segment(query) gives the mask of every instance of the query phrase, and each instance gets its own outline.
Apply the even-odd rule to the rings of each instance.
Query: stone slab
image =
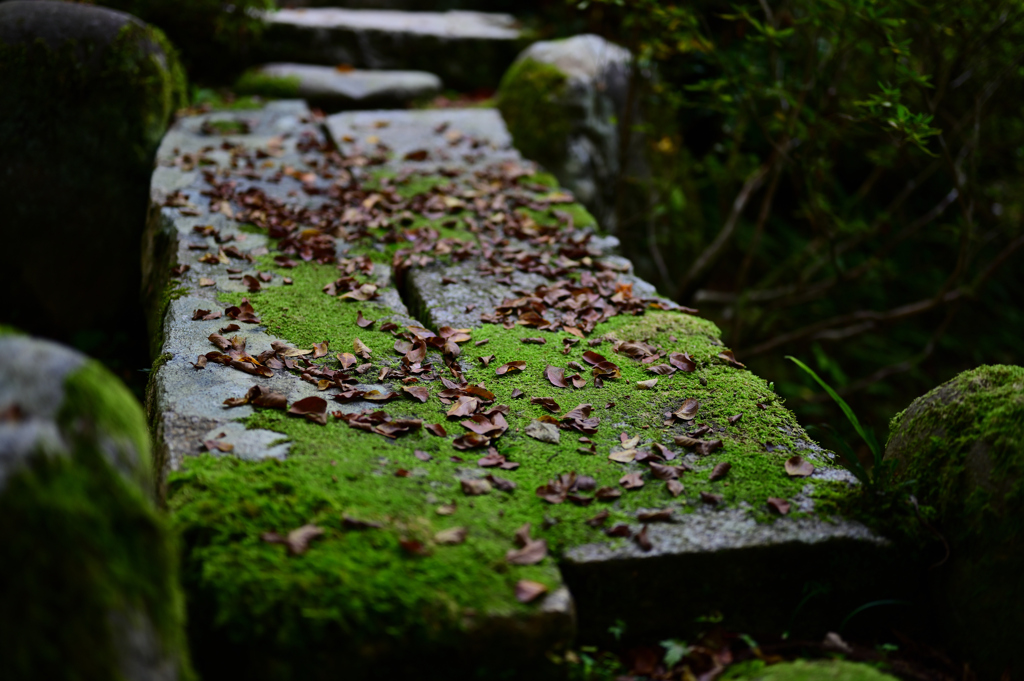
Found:
[[[144,242],[144,262],[156,362],[148,391],[148,405],[162,476],[171,480],[170,504],[177,509],[174,495],[187,498],[207,488],[175,475],[189,470],[190,459],[204,453],[204,441],[214,440],[231,446],[231,452],[216,456],[233,457],[254,468],[270,460],[288,462],[294,445],[277,431],[248,427],[243,421],[254,413],[250,405],[225,409],[224,399],[243,396],[254,384],[285,394],[289,404],[313,395],[330,396],[287,370],[262,379],[212,362],[204,368],[196,368],[197,358],[214,349],[208,337],[232,321],[224,317],[207,321],[195,320],[196,309],[220,311],[246,291],[236,277],[258,274],[260,261],[274,242],[228,216],[239,204],[218,202],[211,187],[230,182],[233,191],[261,190],[267,196],[296,207],[321,207],[343,180],[327,177],[319,165],[326,148],[320,127],[302,102],[278,101],[256,111],[215,112],[180,118],[161,144],[152,181],[150,217]],[[557,580],[529,612],[506,605],[468,608],[461,614],[460,638],[436,643],[432,648],[437,655],[466,651],[459,664],[478,664],[499,650],[527,663],[539,661],[551,646],[569,639],[574,631],[574,599]],[[243,656],[253,664],[248,673],[256,679],[268,672],[259,660],[274,646],[235,640],[216,625],[202,606],[189,619],[209,646],[195,653],[201,671],[211,671],[219,662],[208,657],[212,645],[225,655],[236,646],[256,645]],[[391,321],[401,328],[422,325],[410,315],[393,283],[390,265],[377,262],[369,278],[379,286],[377,299],[363,306],[379,326]],[[393,639],[361,653],[341,652],[336,643],[325,642],[313,650],[316,659],[333,664],[386,668],[404,661],[389,652],[402,639],[402,624]],[[257,355],[282,338],[265,324],[241,324],[248,354]],[[255,263],[233,257],[227,262],[204,263],[199,259],[219,251],[213,238],[199,235],[194,228],[208,226],[216,229],[222,241],[257,259]],[[371,468],[406,454],[377,434],[356,434],[375,453]],[[358,388],[401,391],[398,381],[378,382],[374,372]],[[357,401],[330,407],[344,413],[377,409],[375,402]],[[439,587],[411,574],[408,588],[432,592]],[[264,291],[284,286],[283,272],[275,272],[262,286]],[[226,607],[261,609],[241,596]],[[324,327],[323,337],[333,339],[352,332]],[[347,256],[351,244],[338,238],[336,255]],[[258,148],[263,158],[247,170],[245,161]],[[428,486],[424,498],[431,510],[439,501]],[[392,559],[399,567],[408,559],[400,550]],[[368,485],[380,480],[379,470],[370,470]],[[412,609],[399,617],[414,620],[421,614]],[[382,611],[401,606],[388,602],[378,606]],[[320,173],[314,182],[304,178],[307,172]],[[309,579],[329,579],[312,571]],[[203,514],[216,514],[220,510],[211,506]]]
[[[504,71],[515,57],[521,41],[521,34],[515,19],[511,15],[465,11],[435,12],[408,12],[392,10],[366,10],[335,8],[286,9],[267,14],[266,52],[268,60],[330,65],[347,64],[357,68],[415,70],[427,65],[440,77],[446,87],[461,88],[496,87]]]
[[[357,108],[400,108],[408,105],[411,101],[438,94],[442,87],[441,79],[434,74],[421,71],[340,70],[335,67],[292,63],[274,63],[255,68],[256,73],[271,77],[297,80],[297,89],[295,95],[327,111]]]
[[[706,614],[714,609],[728,608],[732,623],[755,630],[801,601],[806,584],[822,577],[822,566],[828,566],[836,580],[830,608],[857,607],[857,599],[867,594],[889,593],[890,584],[868,565],[892,567],[898,559],[889,542],[860,522],[815,509],[816,486],[838,484],[852,490],[858,482],[836,463],[834,455],[814,444],[788,411],[781,410],[787,420],[779,435],[792,437],[781,449],[769,442],[766,449],[801,455],[818,467],[799,494],[789,500],[804,516],[766,521],[749,502],[725,510],[702,505],[674,516],[671,522],[646,525],[653,548],[645,551],[637,543],[605,539],[565,548],[560,565],[578,606],[581,634],[601,637],[618,617],[630,621],[635,633],[666,634],[679,627],[679,613]],[[393,151],[386,168],[443,172],[447,165],[440,161],[408,162],[401,158],[414,148],[427,149],[430,159],[445,153],[444,134],[451,130],[470,131],[484,141],[482,157],[461,168],[479,169],[496,162],[525,162],[509,144],[508,131],[496,110],[343,113],[328,118],[327,127],[342,150],[357,151],[371,134]],[[480,322],[481,313],[550,281],[541,275],[513,270],[503,278],[479,275],[482,258],[473,257],[463,261],[414,269],[406,274],[403,293],[408,305],[434,329],[446,326],[471,329],[490,339],[503,333],[502,328]],[[618,282],[632,285],[634,295],[660,302],[668,310],[675,306],[658,295],[655,287],[632,274],[632,264],[616,255],[617,239],[595,235],[589,246],[589,257],[618,271]],[[815,613],[816,603],[803,614],[808,622],[820,614],[825,622],[833,614],[828,607]],[[685,582],[685,588],[665,594],[663,583],[666,578]],[[533,246],[514,238],[501,242],[528,252]],[[632,532],[638,532],[645,524],[632,523]],[[699,466],[701,462],[690,454],[689,463]],[[629,586],[612,587],[625,580]]]

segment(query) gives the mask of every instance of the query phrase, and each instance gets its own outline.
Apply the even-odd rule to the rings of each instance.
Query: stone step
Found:
[[[273,63],[254,68],[242,76],[234,88],[238,94],[295,97],[302,98],[311,105],[328,112],[352,109],[382,108],[402,108],[414,101],[439,94],[442,86],[440,78],[434,74],[421,71],[379,71],[293,63]]]
[[[267,26],[263,53],[266,60],[328,65],[348,65],[362,69],[391,70],[414,70],[426,67],[440,77],[445,87],[459,89],[496,88],[505,70],[512,62],[524,42],[516,21],[511,15],[468,11],[426,12],[332,8],[283,9],[265,15]]]
[[[586,211],[535,166],[519,157],[496,110],[357,111],[327,117],[331,144],[301,103],[280,101],[259,110],[211,113],[179,119],[159,150],[145,254],[157,352],[149,402],[171,518],[182,536],[195,666],[205,675],[329,678],[331,674],[462,672],[536,674],[577,633],[593,638],[622,618],[634,633],[685,635],[708,616],[750,633],[785,626],[811,582],[832,585],[827,605],[815,600],[799,608],[801,622],[836,621],[866,599],[891,597],[881,572],[893,555],[885,539],[837,510],[856,492],[848,474],[811,440],[765,382],[729,360],[715,327],[670,303],[634,276]],[[280,393],[290,408],[327,397],[323,424],[250,404],[226,408],[255,387]],[[635,353],[689,352],[694,370],[655,376]],[[783,463],[797,453],[816,467],[808,478],[788,478]],[[602,385],[593,380],[585,351],[613,361]],[[550,366],[588,377],[581,388],[558,387]],[[674,441],[705,424],[704,443],[696,451]],[[769,496],[791,503],[790,515],[775,518],[767,508]],[[688,397],[700,403],[688,422],[672,415]],[[215,334],[245,337],[245,349],[227,347]],[[450,342],[419,346],[415,340],[442,333]],[[666,458],[661,469],[634,461],[654,454]],[[564,420],[576,404],[591,405],[589,415]],[[654,377],[658,385],[641,392],[636,384]]]

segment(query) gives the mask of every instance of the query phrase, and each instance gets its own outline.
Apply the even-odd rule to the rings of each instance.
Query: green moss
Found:
[[[325,427],[264,410],[247,419],[249,427],[280,431],[293,445],[286,461],[246,462],[229,457],[192,457],[170,478],[169,507],[187,545],[187,588],[206,606],[200,619],[234,640],[266,644],[261,654],[299,660],[335,638],[356,651],[388,641],[409,651],[453,640],[468,609],[481,613],[518,613],[532,610],[513,599],[513,584],[522,578],[558,585],[557,558],[566,548],[607,538],[582,522],[607,507],[611,522],[629,522],[638,508],[670,507],[685,515],[698,507],[700,490],[724,495],[727,504],[751,503],[756,518],[771,521],[764,502],[770,496],[793,498],[807,482],[786,477],[782,464],[788,454],[765,452],[765,441],[795,449],[795,438],[807,438],[762,379],[718,361],[718,330],[709,322],[677,313],[653,312],[640,317],[619,317],[599,326],[593,337],[644,338],[673,350],[685,350],[700,362],[699,372],[660,378],[657,392],[639,392],[633,383],[651,377],[639,362],[612,353],[608,342],[597,348],[621,365],[624,376],[600,389],[556,389],[543,376],[545,365],[581,361],[585,343],[563,356],[560,335],[547,334],[547,345],[523,345],[520,338],[539,335],[536,330],[488,326],[472,331],[473,340],[491,339],[486,345],[465,344],[462,358],[467,380],[485,384],[509,410],[510,430],[496,443],[499,451],[523,467],[513,472],[493,471],[519,484],[515,492],[466,498],[459,489],[458,478],[476,476],[479,453],[454,450],[450,438],[464,430],[444,416],[446,408],[434,397],[425,404],[403,399],[382,406],[389,414],[445,424],[450,437],[441,439],[422,431],[394,441],[352,429],[334,419]],[[663,427],[664,412],[676,409],[685,397],[697,397],[702,405],[698,421],[721,428],[726,448],[696,463],[700,471],[683,475],[685,495],[673,500],[662,482],[651,479],[641,491],[626,493],[616,504],[546,505],[532,491],[557,475],[571,471],[596,477],[600,486],[615,486],[622,475],[642,466],[613,463],[606,458],[623,432],[670,446],[679,426]],[[372,303],[346,302],[323,294],[321,287],[338,276],[335,267],[306,263],[285,272],[295,280],[292,287],[270,287],[248,296],[271,332],[303,348],[328,339],[332,352],[349,351],[356,336],[370,347],[377,364],[398,363],[391,334],[355,326],[357,310],[369,318],[385,319],[385,311]],[[524,435],[525,424],[547,412],[510,394],[518,388],[529,396],[554,397],[565,411],[583,402],[593,403],[602,423],[596,435],[597,456],[577,453],[579,433],[564,431],[560,445],[542,444]],[[527,521],[549,542],[553,557],[534,567],[514,567],[503,562],[515,529]],[[327,530],[305,555],[296,557],[259,539],[267,531],[284,532],[311,522]],[[469,539],[461,546],[432,546],[431,556],[412,557],[398,546],[403,537],[427,543],[436,531],[455,525],[469,528]],[[362,532],[344,530],[343,515],[381,522],[384,529]],[[522,374],[496,377],[493,368],[510,359],[525,359],[529,368]],[[725,481],[707,482],[711,467],[726,460],[734,466]],[[452,516],[437,516],[436,507],[454,500],[459,507]],[[426,463],[413,456],[417,448],[435,457]],[[745,417],[734,427],[725,418],[741,411]],[[490,367],[482,367],[478,357],[496,355]],[[400,469],[412,472],[408,477],[395,477]]]
[[[895,681],[896,677],[891,676],[868,664],[853,662],[837,659],[829,660],[796,660],[769,666],[762,661],[756,660],[730,667],[720,678],[725,681]]]
[[[568,113],[557,101],[567,87],[567,78],[565,74],[553,66],[530,59],[523,59],[515,62],[504,75],[498,90],[497,105],[507,125],[515,146],[527,158],[549,164],[557,162],[565,153],[565,140],[571,131],[572,122]]]
[[[939,519],[944,522],[955,519],[964,537],[989,529],[990,522],[997,517],[1013,516],[1011,509],[1024,508],[1024,395],[1024,366],[984,366],[961,374],[919,399],[892,420],[886,457],[896,463],[899,480],[912,481],[919,501],[934,508]]]
[[[256,95],[274,98],[293,98],[298,96],[301,79],[297,76],[273,76],[251,69],[242,74],[235,83],[234,92],[243,95]]]
[[[141,407],[130,391],[99,362],[89,361],[65,379],[64,390],[65,398],[57,417],[58,423],[65,429],[81,429],[83,425],[112,439],[126,465],[137,471],[140,485],[148,484],[151,473],[150,440],[145,418]]]
[[[140,483],[124,475],[109,459],[111,441],[119,446],[120,453],[138,472],[137,478],[144,478],[149,448],[142,411],[124,386],[96,362],[89,362],[65,380],[65,399],[57,419],[68,451],[40,450],[5,480],[0,501],[0,605],[0,649],[6,672],[13,678],[102,681],[122,679],[116,652],[124,634],[110,626],[112,612],[130,620],[140,614],[150,621],[160,649],[180,667],[182,680],[192,678],[183,636],[184,605],[177,582],[176,551],[164,518],[159,515]]]
[[[4,324],[0,324],[0,337],[4,336],[17,335],[25,335],[22,331],[16,327]]]

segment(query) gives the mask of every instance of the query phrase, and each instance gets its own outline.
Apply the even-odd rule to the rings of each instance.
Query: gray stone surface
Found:
[[[439,76],[448,88],[496,87],[501,75],[514,58],[519,46],[520,30],[511,15],[461,11],[439,12],[322,8],[285,10],[267,14],[267,53],[271,60],[333,65],[348,64],[359,68],[382,69],[419,69],[426,65]]]
[[[402,169],[425,173],[451,168],[464,171],[482,168],[488,165],[504,162],[526,163],[512,145],[512,140],[501,116],[495,109],[481,108],[477,109],[434,109],[430,110],[346,112],[327,117],[328,132],[343,152],[371,151],[383,144],[390,157],[383,167],[395,171]],[[406,154],[424,150],[428,152],[427,159],[420,161],[405,160]]]
[[[298,80],[296,95],[327,111],[335,111],[345,108],[393,107],[401,108],[413,100],[438,94],[442,87],[441,79],[432,73],[421,71],[340,70],[335,67],[292,63],[275,63],[257,67],[255,73],[276,78],[289,78]]]
[[[533,43],[520,54],[502,85],[498,100],[514,136],[528,139],[538,135],[536,127],[545,124],[534,117],[535,112],[515,106],[521,88],[533,88],[528,71],[518,68],[532,62],[555,68],[566,76],[565,86],[557,90],[539,93],[564,121],[565,138],[549,139],[538,149],[522,148],[529,157],[539,161],[594,214],[605,229],[615,231],[615,196],[622,167],[620,132],[627,106],[632,58],[629,51],[596,35],[585,34],[566,39]],[[630,148],[640,147],[635,134]],[[502,101],[506,97],[514,101]]]

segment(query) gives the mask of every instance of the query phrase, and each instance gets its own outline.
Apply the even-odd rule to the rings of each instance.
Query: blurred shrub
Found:
[[[766,0],[675,4],[657,0],[599,0],[581,3],[594,29],[635,50],[639,68],[656,68],[661,81],[639,93],[647,112],[644,130],[654,173],[646,187],[648,208],[618,217],[624,246],[643,274],[678,301],[695,305],[720,324],[739,358],[772,379],[805,417],[825,415],[827,397],[811,392],[807,381],[781,359],[788,354],[811,359],[857,410],[880,424],[915,397],[962,370],[983,363],[1024,363],[1018,339],[1024,332],[1022,260],[1024,203],[1024,4],[1017,0],[965,0],[922,3],[912,0]]]

